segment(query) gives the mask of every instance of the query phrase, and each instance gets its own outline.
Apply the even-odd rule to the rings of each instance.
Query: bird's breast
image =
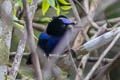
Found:
[[[42,50],[43,48],[43,50],[46,54],[47,55],[51,54],[51,53],[55,48],[61,39],[63,37],[54,37],[47,35],[45,32],[41,34],[38,41],[38,45]]]

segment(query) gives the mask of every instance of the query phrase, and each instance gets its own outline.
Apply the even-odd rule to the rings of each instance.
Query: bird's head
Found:
[[[70,20],[66,18],[68,17],[63,16],[59,16],[57,17],[53,17],[52,21],[48,24],[47,31],[46,29],[47,34],[55,37],[59,37],[63,36],[67,29],[68,29],[68,25],[73,25],[74,23]]]

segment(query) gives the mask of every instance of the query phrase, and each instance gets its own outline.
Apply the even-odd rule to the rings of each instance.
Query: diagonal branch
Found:
[[[25,48],[26,40],[26,35],[24,35],[24,37],[20,40],[17,51],[15,56],[14,61],[12,65],[11,72],[10,70],[10,74],[15,80],[17,73],[17,72],[19,69],[20,64],[23,54]]]
[[[81,20],[79,16],[78,12],[74,3],[72,0],[69,0],[69,1],[71,4],[73,12],[78,22],[81,24]]]
[[[30,9],[28,3],[28,1],[27,0],[23,0],[24,16],[26,26],[27,34],[27,36],[29,43],[30,49],[32,54],[32,58],[33,66],[34,66],[37,77],[38,80],[43,80],[41,71],[40,66],[39,60],[36,50],[35,42],[33,36],[34,32],[33,34],[32,21],[32,19],[30,14],[28,13],[30,13]]]

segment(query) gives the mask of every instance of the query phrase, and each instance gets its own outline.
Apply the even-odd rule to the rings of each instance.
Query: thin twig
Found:
[[[76,65],[74,60],[72,56],[71,50],[69,49],[71,49],[69,43],[68,44],[69,55],[72,62],[74,68],[77,74],[78,74],[77,66]],[[67,36],[68,38],[70,37],[68,36]]]
[[[88,60],[89,63],[93,63],[98,61],[98,57],[89,57]],[[104,63],[108,63],[112,61],[114,59],[104,58],[102,62]],[[30,53],[23,53],[23,58],[27,59],[29,57]],[[10,59],[15,57],[16,53],[17,52],[11,52],[9,58],[10,56]],[[68,55],[62,55],[59,57],[63,58],[67,56]],[[79,58],[78,61],[81,61],[82,58]]]
[[[11,52],[9,56],[10,59],[15,57],[17,52]],[[31,53],[23,53],[23,58],[27,59],[30,54]]]
[[[75,0],[75,1],[81,8],[86,15],[85,7],[84,9],[83,5],[77,0]]]
[[[99,25],[96,24],[89,14],[88,14],[87,18],[90,23],[94,28],[99,29],[100,28]]]
[[[33,22],[32,24],[34,29],[38,30],[43,32],[44,30],[45,32],[46,26],[44,26],[44,25]],[[14,21],[22,25],[24,25],[24,21]]]
[[[71,3],[71,4],[73,12],[76,18],[79,23],[80,24],[81,24],[81,20],[78,13],[77,9],[73,1],[71,0],[68,1]]]
[[[99,58],[100,57],[89,57],[88,60],[88,62],[97,62]],[[104,63],[111,63],[109,62],[113,61],[113,59],[105,58],[101,61]]]
[[[116,62],[117,64],[120,60],[120,53],[117,53],[117,54],[110,63],[106,65],[105,73],[107,73],[111,71],[116,65]]]
[[[94,22],[93,18],[94,14],[93,13],[97,7],[98,5],[96,4],[100,4],[95,2],[99,2],[99,0],[95,0],[93,4],[93,6],[92,4],[89,11],[89,1],[88,0],[84,0],[85,11],[87,15],[87,18],[91,25],[97,29],[99,29],[99,26]]]
[[[111,62],[101,68],[96,71],[96,74],[94,74],[95,76],[94,80],[101,80],[102,77],[109,72],[114,68],[118,65],[117,64],[120,60],[120,53],[118,53]]]
[[[107,21],[110,23],[115,23],[120,22],[120,17],[116,17],[118,18],[108,19]],[[95,22],[100,25],[101,25],[107,22],[106,21],[107,20],[105,20],[102,21]]]

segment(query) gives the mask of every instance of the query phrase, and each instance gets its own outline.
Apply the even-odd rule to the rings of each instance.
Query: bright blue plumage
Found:
[[[70,23],[71,25],[72,21],[65,18],[60,18],[64,23],[69,25]]]
[[[45,32],[44,32],[40,35],[39,39],[38,44],[39,47],[43,49],[46,54],[46,56],[50,56],[47,54],[50,54],[53,50],[59,41],[60,41],[61,37],[54,37],[50,36]]]

